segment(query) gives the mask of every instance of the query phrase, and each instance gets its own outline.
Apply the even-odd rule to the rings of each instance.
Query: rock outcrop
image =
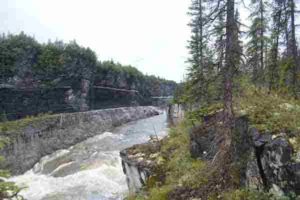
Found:
[[[135,193],[139,192],[142,188],[148,184],[151,177],[157,176],[156,171],[160,161],[158,153],[160,149],[160,141],[156,140],[152,140],[147,143],[135,145],[120,152],[120,155],[122,159],[122,163],[123,171],[126,176],[126,179],[130,194],[131,193]]]
[[[172,125],[176,125],[181,121],[183,120],[185,111],[184,106],[179,104],[170,104],[168,107],[168,122]]]
[[[299,154],[290,142],[288,135],[283,133],[276,135],[268,133],[259,132],[256,128],[251,127],[247,117],[240,117],[235,120],[233,131],[232,144],[232,163],[236,172],[235,176],[239,178],[239,186],[242,188],[249,188],[261,191],[269,191],[277,196],[280,196],[293,194],[300,195],[300,167]],[[204,117],[204,123],[191,129],[189,133],[190,137],[190,153],[193,158],[207,161],[213,163],[217,163],[217,155],[221,150],[221,146],[223,138],[223,125],[222,123],[223,115],[222,111],[218,113]],[[158,148],[147,151],[149,144],[145,144],[132,147],[121,152],[123,163],[124,172],[127,177],[127,181],[131,192],[135,192],[139,191],[141,187],[145,186],[156,172],[159,165],[156,160],[152,160],[148,152],[152,155],[159,155],[160,151]],[[188,197],[195,195],[201,194],[204,190],[190,189],[193,194],[189,192],[189,188],[182,188]],[[171,116],[175,112],[170,110]],[[157,181],[162,181],[163,179],[158,178]]]
[[[246,168],[249,175],[252,170],[253,172],[253,167],[260,169],[255,173],[252,173],[252,175],[247,177],[249,183],[248,186],[253,188],[261,188],[263,183],[264,187],[280,195],[281,194],[293,192],[299,195],[300,193],[300,163],[293,159],[294,151],[285,134],[282,134],[278,136],[273,136],[267,133],[260,133],[255,129],[253,128],[249,130],[249,134],[251,138],[253,150],[255,151],[257,164],[255,167],[250,165]],[[262,180],[259,182],[252,182],[253,178]]]
[[[160,114],[155,107],[128,107],[126,108],[106,109],[86,112],[52,115],[37,121],[34,121],[19,130],[12,131],[2,130],[0,134],[9,138],[10,138],[10,143],[1,150],[1,154],[6,158],[6,168],[10,169],[14,175],[23,173],[33,167],[40,159],[40,158],[57,150],[67,148],[90,137],[100,134],[116,126],[135,120]]]
[[[279,195],[291,193],[300,194],[300,163],[296,161],[293,158],[295,151],[290,144],[287,136],[283,134],[276,136],[266,133],[260,133],[256,128],[250,128],[246,117],[241,117],[235,120],[234,135],[234,147],[233,158],[235,163],[239,163],[240,168],[241,182],[242,185],[253,189],[264,190],[269,190]],[[222,130],[218,128],[218,122],[221,118],[221,112],[207,118],[205,123],[191,130],[190,134],[191,144],[191,155],[195,158],[210,160],[214,159],[219,149],[219,145],[222,139],[221,134]]]

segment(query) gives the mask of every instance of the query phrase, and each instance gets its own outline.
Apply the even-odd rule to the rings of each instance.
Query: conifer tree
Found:
[[[280,76],[279,75],[279,61],[280,57],[279,50],[280,41],[280,37],[282,34],[284,28],[283,24],[284,18],[283,19],[282,1],[278,0],[274,0],[272,10],[272,18],[271,35],[271,39],[270,37],[271,42],[271,46],[268,59],[269,60],[268,69],[268,73],[269,91],[276,89],[279,87]]]
[[[263,1],[265,0],[251,0],[252,10],[250,17],[252,19],[252,23],[249,31],[248,36],[250,40],[247,46],[248,64],[249,65],[251,66],[252,70],[252,81],[257,85],[261,86],[264,84],[265,58],[265,48],[266,44],[265,44],[267,39],[265,35],[267,25],[265,17],[266,9],[266,2]]]
[[[291,54],[290,56],[292,61],[291,60],[292,66],[292,89],[294,97],[296,98],[298,97],[297,92],[298,92],[297,88],[298,76],[298,63],[297,56],[298,58],[297,47],[296,34],[295,15],[296,11],[295,10],[295,4],[294,0],[288,0],[288,3],[290,15],[290,32],[291,36],[290,40]]]
[[[216,54],[217,70],[219,73],[224,66],[225,50],[225,29],[226,28],[225,19],[224,13],[220,13],[218,17],[217,18],[216,24],[214,27],[216,38],[215,44]]]
[[[188,14],[192,17],[190,24],[192,34],[188,45],[190,56],[188,60],[190,64],[189,73],[190,89],[192,90],[191,92],[196,101],[206,101],[205,97],[207,93],[207,80],[205,80],[205,74],[207,66],[207,37],[204,33],[205,26],[204,21],[205,23],[205,16],[204,11],[205,9],[203,0],[192,0],[191,5],[189,9],[190,10]]]
[[[298,50],[296,38],[296,29],[295,18],[297,13],[296,9],[295,0],[274,0],[278,13],[280,10],[281,20],[279,18],[277,22],[280,28],[278,29],[279,33],[277,34],[285,36],[283,38],[285,46],[285,50],[282,55],[281,63],[280,67],[281,74],[280,72],[281,86],[288,87],[290,92],[291,91],[293,96],[296,98],[298,97],[298,82],[299,74],[298,76],[299,71],[298,67],[299,63],[298,58]],[[276,21],[273,22],[276,23]]]
[[[224,78],[224,124],[226,129],[224,130],[225,136],[225,146],[231,146],[231,129],[233,125],[234,120],[233,103],[233,84],[234,72],[236,64],[235,56],[236,54],[235,48],[236,44],[235,39],[236,41],[235,30],[236,26],[235,13],[235,0],[227,0],[226,3],[226,40],[225,63],[225,68],[223,76]]]

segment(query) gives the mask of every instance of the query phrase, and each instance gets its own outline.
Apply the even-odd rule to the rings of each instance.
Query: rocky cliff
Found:
[[[181,121],[182,121],[184,117],[185,109],[183,105],[177,104],[170,104],[168,107],[168,121],[170,124],[171,125],[176,125]]]
[[[125,108],[107,109],[86,112],[63,114],[46,116],[38,118],[19,120],[21,121],[3,123],[0,127],[0,135],[9,139],[9,143],[1,150],[1,154],[6,158],[6,163],[4,167],[11,170],[12,174],[21,174],[33,167],[34,164],[39,161],[40,158],[57,150],[67,148],[90,137],[101,133],[114,127],[125,123],[131,121],[152,116],[158,114],[157,108],[152,107],[129,107]]]
[[[0,66],[0,121],[19,119],[28,116],[36,115],[40,113],[52,113],[75,112],[106,108],[137,105],[152,105],[151,97],[156,96],[172,96],[177,85],[174,81],[169,81],[158,77],[145,75],[134,67],[130,66],[125,66],[112,61],[99,61],[96,55],[91,49],[80,46],[76,42],[64,43],[60,41],[52,42],[45,44],[40,44],[32,37],[28,36],[21,32],[19,35],[0,35],[0,55],[1,59]]]

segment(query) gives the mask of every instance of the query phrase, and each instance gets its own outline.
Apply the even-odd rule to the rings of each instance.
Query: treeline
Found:
[[[299,64],[300,56],[296,32],[296,19],[297,15],[296,4],[295,0],[274,0],[270,1],[258,0],[251,0],[247,6],[242,1],[236,0],[214,0],[210,1],[204,0],[192,0],[189,12],[191,17],[190,26],[192,31],[188,46],[190,54],[189,63],[190,64],[188,77],[184,87],[185,95],[181,95],[181,101],[190,102],[190,103],[204,106],[216,100],[223,100],[227,102],[232,102],[232,94],[239,85],[239,81],[243,78],[249,79],[253,84],[260,88],[267,88],[270,92],[274,90],[283,92],[295,98],[299,97],[299,81],[300,75],[299,70]],[[239,12],[241,7],[250,11],[249,19],[251,23],[241,21]]]
[[[3,34],[0,38],[0,79],[2,84],[11,84],[20,88],[25,87],[29,88],[44,87],[52,88],[70,86],[73,88],[79,88],[81,83],[80,80],[84,79],[89,81],[91,85],[95,84],[100,86],[104,86],[132,90],[138,90],[142,95],[151,96],[163,96],[171,95],[176,85],[175,82],[162,79],[158,77],[145,75],[132,66],[124,66],[113,61],[99,61],[95,53],[89,48],[85,48],[79,45],[74,41],[67,43],[61,41],[49,42],[45,44],[41,44],[32,37],[22,33],[15,35],[9,34],[7,35]]]
[[[100,85],[104,86],[120,88],[139,91],[140,95],[145,96],[172,96],[177,86],[177,84],[173,81],[166,80],[152,75],[145,75],[141,72],[135,68],[131,66],[123,66],[120,64],[113,61],[106,61],[102,62],[97,63],[96,71],[94,79],[95,81],[95,85]]]
[[[298,45],[296,38],[296,4],[294,0],[274,0],[270,1],[260,0],[254,0],[248,1],[249,5],[245,5],[242,0],[192,0],[189,12],[190,16],[191,37],[188,45],[190,54],[189,63],[189,73],[186,80],[181,88],[177,93],[176,101],[187,105],[194,112],[204,110],[214,106],[219,107],[221,132],[219,142],[220,151],[213,157],[220,165],[216,164],[216,169],[222,174],[222,178],[226,179],[225,175],[230,169],[234,162],[233,157],[236,148],[234,130],[237,114],[237,108],[239,97],[244,96],[250,87],[253,91],[253,98],[257,98],[258,91],[264,93],[263,99],[268,99],[274,94],[284,94],[284,98],[298,99],[300,90],[299,79],[299,63],[300,59]],[[250,10],[250,24],[240,19],[240,9],[243,6]],[[264,120],[268,121],[273,113]],[[269,112],[270,108],[262,112]],[[254,104],[251,108],[259,106]]]

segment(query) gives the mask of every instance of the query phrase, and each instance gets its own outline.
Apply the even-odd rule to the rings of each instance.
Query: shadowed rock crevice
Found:
[[[266,176],[264,172],[261,160],[261,157],[263,153],[264,149],[263,145],[262,147],[259,147],[255,148],[255,154],[256,158],[257,166],[258,167],[260,176],[263,183],[264,188],[267,189],[268,185]]]

